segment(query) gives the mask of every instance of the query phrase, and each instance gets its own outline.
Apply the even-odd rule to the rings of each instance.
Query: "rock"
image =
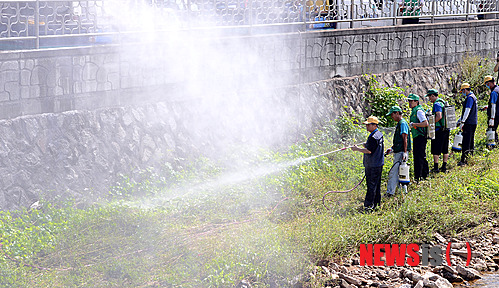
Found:
[[[414,282],[417,282],[423,279],[423,277],[419,273],[406,269],[408,270],[404,270],[403,275],[407,278]]]
[[[382,280],[386,279],[388,275],[387,274],[385,271],[381,270],[376,270],[376,272],[375,272],[378,278]]]
[[[321,267],[325,274],[329,277],[331,274],[330,270],[326,267],[325,266],[321,266]]]
[[[435,238],[440,242],[444,244],[448,243],[447,242],[445,238],[438,233],[434,233]]]
[[[468,251],[466,250],[452,250],[451,254],[456,255],[462,257],[466,259],[468,256]],[[483,258],[483,254],[480,254],[482,253],[472,251],[471,253],[471,257],[474,258],[476,257]]]
[[[453,286],[449,281],[444,278],[439,278],[433,283],[435,283],[437,288],[453,288]]]
[[[399,288],[411,288],[413,287],[409,284],[403,284],[399,286],[397,287]]]
[[[329,267],[334,270],[336,271],[340,271],[339,268],[339,266],[335,263],[330,263],[330,266]]]
[[[342,278],[340,281],[340,287],[343,288],[353,288],[355,287],[351,285],[344,280]]]
[[[359,265],[360,264],[359,259],[354,259],[356,258],[352,259],[351,263],[353,264],[351,265]]]
[[[492,243],[495,244],[499,244],[499,236],[494,236],[493,239]]]
[[[440,277],[439,275],[438,277],[438,275],[431,272],[426,272],[423,276],[422,274],[423,279],[428,279],[432,281],[434,281]]]
[[[481,278],[480,273],[475,270],[471,268],[466,268],[460,265],[458,265],[457,268],[457,270],[460,276],[464,278],[462,279],[468,280],[472,280]]]
[[[434,287],[434,285],[435,285],[433,281],[432,281],[427,278],[425,278],[421,281],[423,281],[423,286],[426,287]]]
[[[424,282],[423,280],[419,280],[414,287],[415,288],[423,288],[424,286]]]
[[[396,270],[392,270],[391,272],[390,270],[388,277],[392,279],[400,278],[400,272]]]
[[[461,282],[464,280],[459,276],[458,277],[457,273],[455,274],[450,272],[446,270],[445,269],[442,273],[442,276],[446,279],[452,283]]]
[[[451,248],[454,249],[461,249],[466,247],[466,243],[460,242],[456,242],[458,243],[451,243]]]
[[[452,267],[451,267],[447,265],[443,265],[443,269],[449,272],[450,273],[454,274],[458,274],[458,271]]]
[[[453,288],[452,284],[446,279],[438,275],[431,272],[427,272],[422,276],[423,278],[423,283],[425,287],[434,288]]]
[[[487,265],[483,263],[478,263],[474,265],[473,264],[473,268],[478,271],[486,271],[487,269]]]
[[[348,269],[344,266],[340,266],[338,271],[342,272],[343,273],[348,273]]]
[[[350,284],[356,285],[357,286],[361,286],[362,284],[362,280],[348,275],[346,275],[342,273],[338,273],[339,278],[340,278],[344,280]]]
[[[498,271],[499,269],[499,265],[498,265],[493,262],[487,262],[486,264],[488,268],[488,270],[493,271]]]

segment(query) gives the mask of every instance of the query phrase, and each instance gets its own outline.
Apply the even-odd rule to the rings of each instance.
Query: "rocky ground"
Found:
[[[346,259],[340,264],[322,260],[301,284],[295,283],[296,287],[308,287],[307,283],[325,283],[323,287],[360,288],[368,287],[399,288],[442,288],[465,287],[483,275],[482,273],[499,272],[499,226],[495,222],[487,232],[473,239],[465,239],[447,238],[435,233],[435,239],[429,245],[440,245],[443,252],[443,262],[447,264],[445,258],[446,247],[451,241],[451,260],[452,266],[443,265],[434,267],[430,266],[378,267],[359,266],[359,254],[350,259]],[[467,253],[466,242],[470,242],[472,253],[470,265],[466,266]]]

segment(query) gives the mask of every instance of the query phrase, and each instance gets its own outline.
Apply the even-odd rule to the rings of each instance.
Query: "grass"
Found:
[[[367,133],[351,119],[342,118],[340,123],[332,123],[309,139],[284,151],[268,151],[253,159],[245,159],[246,165],[242,173],[219,178],[227,173],[216,163],[201,159],[190,167],[174,169],[174,165],[168,165],[168,175],[155,175],[149,170],[140,184],[125,178],[112,189],[109,199],[77,210],[75,203],[44,204],[41,210],[0,213],[0,229],[4,257],[0,257],[0,287],[233,287],[244,279],[252,283],[253,287],[285,287],[304,280],[317,261],[338,259],[356,254],[360,243],[404,243],[429,241],[435,231],[450,236],[472,237],[487,228],[485,219],[497,217],[499,186],[499,152],[485,150],[485,120],[482,112],[477,136],[477,151],[467,167],[456,167],[459,155],[453,155],[449,161],[450,172],[410,187],[410,195],[383,199],[381,209],[373,214],[359,214],[365,193],[365,184],[348,194],[334,194],[327,198],[328,210],[322,206],[322,197],[326,191],[350,188],[364,176],[360,153],[347,150],[279,170],[275,165],[333,150],[345,144],[335,143],[341,134],[344,143],[358,143]],[[384,170],[383,187],[391,164],[388,157]],[[304,286],[320,287],[320,283],[309,281]],[[226,181],[237,176],[240,181]],[[386,142],[392,138],[386,133]]]

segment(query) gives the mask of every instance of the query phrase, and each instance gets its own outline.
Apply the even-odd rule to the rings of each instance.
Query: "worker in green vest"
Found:
[[[426,159],[426,146],[427,142],[426,133],[427,126],[429,125],[424,108],[418,103],[420,99],[418,95],[413,94],[409,94],[408,99],[409,103],[409,107],[412,109],[410,117],[410,122],[411,132],[413,139],[412,143],[413,147],[414,173],[415,181],[418,182],[427,178],[429,173],[429,168],[428,163]]]
[[[431,171],[435,173],[442,172],[446,172],[446,167],[449,156],[449,144],[450,130],[446,128],[444,115],[446,103],[443,99],[438,97],[438,91],[435,89],[429,89],[426,95],[433,104],[432,109],[432,113],[435,117],[435,139],[431,140],[431,154],[433,155],[434,165],[434,169]],[[441,168],[439,170],[439,158],[442,153],[443,155],[443,163]]]
[[[402,109],[398,106],[392,106],[389,112],[386,116],[390,116],[397,123],[395,131],[393,138],[393,144],[391,148],[387,149],[385,155],[393,153],[393,165],[389,172],[387,184],[387,189],[385,197],[389,197],[394,196],[397,187],[400,187],[399,178],[399,167],[401,163],[408,160],[408,152],[411,151],[411,141],[409,133],[409,126],[407,122],[402,115]],[[403,185],[404,192],[407,193],[407,186]]]
[[[402,19],[402,23],[403,25],[408,24],[418,24],[419,22],[419,16],[421,16],[422,2],[421,0],[399,0],[399,8],[401,15],[405,17],[410,16],[416,16],[418,17],[408,18],[404,18]]]

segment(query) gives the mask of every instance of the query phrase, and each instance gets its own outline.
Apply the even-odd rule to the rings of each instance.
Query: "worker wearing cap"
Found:
[[[416,182],[418,182],[423,179],[426,179],[429,173],[428,163],[426,159],[426,143],[427,145],[426,131],[428,124],[425,111],[419,103],[420,99],[418,95],[413,94],[409,94],[408,99],[409,103],[409,107],[412,109],[410,117],[410,121],[411,133],[413,137],[413,142],[412,140],[413,148],[412,146],[414,165],[414,175]]]
[[[499,94],[499,86],[496,85],[493,77],[489,75],[490,76],[485,76],[484,80],[484,84],[491,90],[490,96],[487,108],[488,126],[490,128],[495,132],[495,141],[498,142],[497,128],[499,123],[499,109],[497,109],[497,105]]]
[[[478,120],[477,117],[477,98],[471,90],[470,84],[464,82],[461,86],[460,91],[464,97],[466,97],[463,103],[462,116],[458,121],[460,130],[462,130],[462,134],[463,138],[462,143],[462,151],[461,160],[458,164],[458,166],[462,166],[467,164],[467,159],[474,149],[474,136],[476,129]]]
[[[367,191],[364,203],[364,208],[366,212],[369,212],[376,208],[380,203],[381,199],[381,178],[384,161],[384,157],[383,153],[384,151],[383,134],[378,129],[379,119],[374,116],[369,116],[364,123],[367,130],[370,134],[363,148],[357,147],[356,145],[351,148],[354,151],[358,151],[364,153],[363,164],[365,168]]]
[[[449,156],[449,144],[450,130],[446,128],[444,114],[446,103],[443,99],[438,97],[438,91],[435,89],[429,89],[426,95],[433,104],[432,109],[432,113],[435,117],[435,139],[431,140],[431,152],[433,156],[434,163],[434,167],[432,172],[436,173],[441,172],[446,172],[446,167]],[[439,170],[439,158],[442,153],[443,155],[443,161],[442,166]]]
[[[386,116],[390,116],[397,123],[395,131],[393,138],[393,146],[386,151],[385,155],[392,153],[394,153],[393,166],[389,173],[389,178],[387,184],[387,189],[385,197],[390,197],[395,194],[396,188],[400,186],[398,177],[399,167],[402,161],[408,161],[408,152],[411,151],[411,140],[409,134],[409,126],[406,120],[402,116],[402,109],[398,106],[392,106],[389,112]]]

